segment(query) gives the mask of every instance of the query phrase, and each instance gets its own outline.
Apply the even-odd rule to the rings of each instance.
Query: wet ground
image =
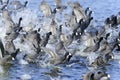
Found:
[[[89,71],[88,70],[85,65],[81,64],[82,63],[77,64],[73,64],[73,65],[69,67],[69,64],[68,66],[60,65],[58,67],[59,69],[60,70],[55,73],[57,74],[49,74],[50,70],[53,68],[52,66],[47,68],[42,68],[39,66],[34,64],[22,65],[19,64],[15,61],[12,66],[9,67],[11,68],[7,68],[9,69],[4,71],[6,71],[5,74],[1,74],[0,76],[0,80],[21,80],[21,78],[25,77],[23,76],[31,77],[31,79],[29,80],[82,80],[82,76],[85,72]],[[94,13],[93,15],[94,19],[101,23],[102,22],[108,17],[112,15],[113,14],[117,14],[120,10],[120,5],[119,7],[120,0],[79,0],[80,4],[84,7],[82,8],[90,7]],[[110,62],[111,65],[106,68],[108,73],[110,74],[111,78],[111,80],[119,80],[120,76],[119,73],[120,75],[120,62],[117,60]],[[40,3],[41,0],[27,0],[29,1],[28,8],[34,11],[39,14],[41,12],[36,12],[38,11],[38,7]],[[53,5],[53,4],[52,0],[45,0],[51,4],[49,5]],[[84,59],[81,59],[82,62],[84,62]],[[53,76],[54,78],[50,77]],[[25,2],[22,0],[21,0],[21,1]],[[71,0],[73,1],[75,0]]]

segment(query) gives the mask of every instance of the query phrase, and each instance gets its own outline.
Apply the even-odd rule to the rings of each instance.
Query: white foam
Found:
[[[25,74],[21,76],[21,79],[24,80],[30,80],[32,78],[29,74]]]
[[[0,74],[3,74],[4,72],[4,70],[2,66],[0,64]]]
[[[22,59],[20,59],[19,62],[19,64],[24,65],[28,64],[28,62]]]

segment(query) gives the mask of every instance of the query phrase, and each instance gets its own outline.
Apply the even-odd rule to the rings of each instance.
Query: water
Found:
[[[10,66],[11,67],[7,70],[4,71],[6,71],[5,74],[0,75],[0,80],[20,80],[24,77],[28,80],[82,80],[82,75],[88,71],[88,70],[85,65],[81,64],[74,64],[71,66],[66,66],[62,65],[58,66],[58,67],[60,71],[58,74],[60,76],[54,76],[54,78],[53,78],[47,74],[44,74],[51,71],[52,68],[53,70],[53,66],[48,67],[44,68],[41,67],[37,65],[33,64],[22,65],[17,63],[18,62],[14,62],[14,65]],[[79,0],[80,4],[84,7],[82,8],[90,7],[94,12],[93,16],[95,20],[98,20],[98,22],[102,23],[105,19],[113,14],[117,14],[119,12],[120,8],[119,4],[120,2],[120,0]],[[37,26],[42,25],[39,23],[39,19],[36,18],[41,15],[41,14],[38,8],[39,8],[39,3],[40,5],[41,0],[29,0],[28,9],[22,12],[18,12],[15,16],[12,16],[14,21],[18,21],[18,18],[15,17],[18,16],[24,17],[24,19],[22,25],[25,26],[31,23],[33,24],[31,25],[35,25]],[[107,71],[111,76],[111,80],[118,80],[120,77],[119,73],[120,71],[120,66],[119,61],[112,61],[110,66],[107,67]],[[54,6],[52,0],[46,0],[50,5]],[[23,2],[26,0],[20,0]],[[71,1],[76,1],[74,0],[73,0]],[[71,0],[67,0],[69,1]],[[2,23],[1,25],[3,25]],[[34,21],[31,21],[32,20]]]

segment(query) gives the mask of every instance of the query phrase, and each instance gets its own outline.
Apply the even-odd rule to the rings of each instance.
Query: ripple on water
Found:
[[[111,80],[116,80],[120,78],[120,74],[119,76],[120,72],[120,63],[119,65],[117,61],[114,61],[110,63],[111,65],[107,67],[107,70],[110,75]]]

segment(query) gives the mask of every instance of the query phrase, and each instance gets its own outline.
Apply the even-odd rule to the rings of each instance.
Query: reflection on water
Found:
[[[51,66],[48,68],[42,68],[37,65],[33,64],[23,65],[17,64],[19,63],[14,62],[13,65],[9,66],[10,67],[6,66],[4,70],[5,70],[5,72],[4,74],[0,74],[0,80],[21,80],[21,76],[22,77],[27,74],[28,76],[26,77],[32,78],[29,80],[49,80],[53,79],[54,80],[54,79],[59,80],[81,80],[82,76],[87,70],[86,66],[81,64],[74,64],[71,66],[67,66],[61,65],[55,68],[56,67]],[[84,8],[88,7],[88,6],[94,11],[94,15],[93,15],[95,19],[101,22],[103,22],[105,18],[113,14],[116,14],[120,9],[120,5],[119,7],[120,0],[79,0],[79,1]],[[114,61],[113,61],[110,63],[111,65],[107,67],[107,72],[110,73],[111,77],[111,80],[118,80],[120,77],[119,73],[120,71],[120,64],[118,62]],[[29,3],[28,7],[34,10],[34,9],[38,10],[38,7],[41,0],[28,0],[29,2]],[[50,2],[51,6],[52,4],[52,0],[45,0],[49,2]],[[36,12],[37,14],[37,11]],[[39,15],[39,12],[38,13]]]

